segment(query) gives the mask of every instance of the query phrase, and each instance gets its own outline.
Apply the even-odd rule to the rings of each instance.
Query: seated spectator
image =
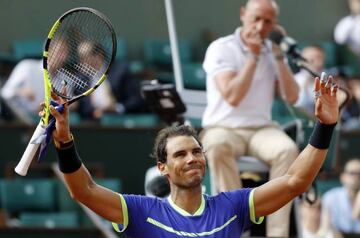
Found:
[[[126,63],[118,62],[113,65],[113,66],[109,73],[108,78],[109,84],[110,82],[111,89],[116,101],[116,111],[119,113],[139,113],[148,111],[146,104],[141,94],[140,84],[138,80],[129,72],[129,67]]]
[[[314,108],[314,101],[313,90],[314,78],[306,69],[302,69],[294,76],[300,88],[299,97],[295,105],[295,106],[300,108],[304,110],[307,114],[313,116]],[[320,74],[324,69],[325,57],[325,53],[323,49],[317,46],[306,46],[302,51],[302,55],[308,62],[304,64],[311,70],[315,73]]]
[[[41,60],[30,59],[26,59],[21,61],[16,65],[3,87],[1,91],[1,96],[5,103],[14,114],[18,120],[26,124],[31,125],[35,123],[33,119],[37,114],[40,108],[40,104],[44,99],[44,90],[42,62]]]
[[[343,171],[340,176],[340,180],[343,185],[342,187],[334,188],[326,192],[323,197],[323,212],[324,216],[329,216],[330,221],[333,227],[342,233],[360,233],[360,220],[358,212],[360,200],[359,198],[360,184],[360,159],[356,158],[348,161],[345,166]]]
[[[334,32],[334,36],[336,43],[341,44],[345,44],[355,53],[360,56],[360,0],[348,0],[348,4],[350,9],[350,15],[343,17],[337,24]]]
[[[309,71],[304,68],[300,68],[302,69],[294,76],[300,88],[300,92],[299,97],[295,105],[301,111],[311,118],[315,118],[314,112],[314,100],[313,89],[314,78]],[[312,45],[305,47],[302,51],[302,56],[308,61],[303,63],[303,65],[314,73],[320,75],[322,71],[326,71],[324,68],[326,56],[324,51],[321,47]],[[335,80],[338,84],[341,90],[339,90],[337,96],[339,104],[345,102],[348,96],[345,91],[350,92],[350,86],[348,86],[348,80],[342,75],[342,72],[337,72],[338,76],[334,76]],[[342,123],[345,123],[349,118],[354,116],[354,112],[356,115],[356,109],[352,108],[355,106],[348,103],[343,111],[342,110],[341,119]]]
[[[112,67],[107,78],[98,89],[93,92],[91,97],[82,101],[79,106],[79,111],[81,116],[86,119],[100,119],[103,113],[115,113],[117,114],[143,112],[147,110],[144,101],[141,96],[139,83],[130,75],[128,68],[125,64],[115,63]],[[99,46],[95,47],[89,42],[83,42],[78,46],[79,59],[88,59],[90,54],[92,55],[90,63],[92,67],[99,68],[99,62],[102,62],[102,54],[95,54],[92,49],[95,48],[102,48]]]
[[[321,199],[318,198],[313,204],[311,204],[305,200],[302,200],[300,204],[300,218],[301,230],[302,238],[340,238],[343,236],[333,228],[330,223],[328,217],[322,217],[321,210]]]
[[[342,113],[341,118],[342,124],[342,128],[346,130],[351,130],[360,128],[360,79],[347,79],[345,82],[348,89],[351,95],[351,97],[349,101],[345,107]]]

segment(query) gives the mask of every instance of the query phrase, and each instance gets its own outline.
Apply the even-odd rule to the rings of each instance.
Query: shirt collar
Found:
[[[198,216],[202,214],[205,208],[205,202],[204,195],[202,195],[201,203],[197,211],[193,214],[191,214],[178,206],[172,201],[171,197],[170,195],[167,199],[171,207],[177,211],[179,213],[184,216]]]

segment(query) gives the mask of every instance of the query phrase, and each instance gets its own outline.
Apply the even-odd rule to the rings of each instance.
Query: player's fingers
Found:
[[[49,108],[49,110],[52,116],[56,117],[54,118],[58,120],[61,116],[61,114],[57,111],[53,105],[50,105]]]
[[[67,117],[69,112],[69,105],[66,103],[64,103],[63,106],[64,108],[63,113],[64,117]]]
[[[337,97],[336,96],[338,88],[338,86],[336,82],[333,82],[331,86],[331,96]]]
[[[328,79],[325,85],[325,92],[329,94],[330,94],[331,88],[331,86],[333,82],[333,76],[330,75],[328,78]]]
[[[322,72],[320,79],[320,88],[321,94],[325,94],[326,91],[325,86],[327,82],[327,76],[325,72]]]
[[[56,101],[60,100],[59,96],[52,90],[51,93],[51,97]]]
[[[314,89],[315,99],[316,99],[321,95],[320,86],[320,79],[319,77],[315,77],[314,82]]]

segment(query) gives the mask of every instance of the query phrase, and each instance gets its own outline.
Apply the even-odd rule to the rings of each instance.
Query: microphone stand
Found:
[[[292,58],[292,62],[300,68],[305,70],[310,73],[313,77],[320,77],[320,75],[315,72],[306,65],[305,66],[305,62],[304,61],[300,59]]]

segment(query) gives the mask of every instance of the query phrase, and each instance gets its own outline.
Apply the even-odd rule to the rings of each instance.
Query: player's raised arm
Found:
[[[72,197],[92,210],[99,215],[110,221],[120,224],[123,222],[122,211],[119,195],[114,192],[95,183],[90,174],[80,159],[75,146],[72,135],[69,128],[69,121],[68,117],[69,111],[66,105],[64,111],[61,115],[53,106],[50,106],[50,114],[56,118],[56,128],[53,133],[53,137],[59,159],[59,167],[64,176],[67,187]],[[56,101],[61,103],[61,101],[58,97]]]
[[[332,133],[338,119],[338,105],[336,97],[337,85],[333,82],[333,78],[330,76],[327,81],[323,76],[322,80],[315,78],[315,87],[314,91],[316,99],[315,114],[318,120],[311,136],[308,144],[288,170],[286,174],[281,177],[274,179],[255,189],[254,194],[254,198],[255,212],[257,217],[268,215],[274,212],[286,204],[300,194],[306,191],[313,181],[320,169],[325,159],[330,142]]]

